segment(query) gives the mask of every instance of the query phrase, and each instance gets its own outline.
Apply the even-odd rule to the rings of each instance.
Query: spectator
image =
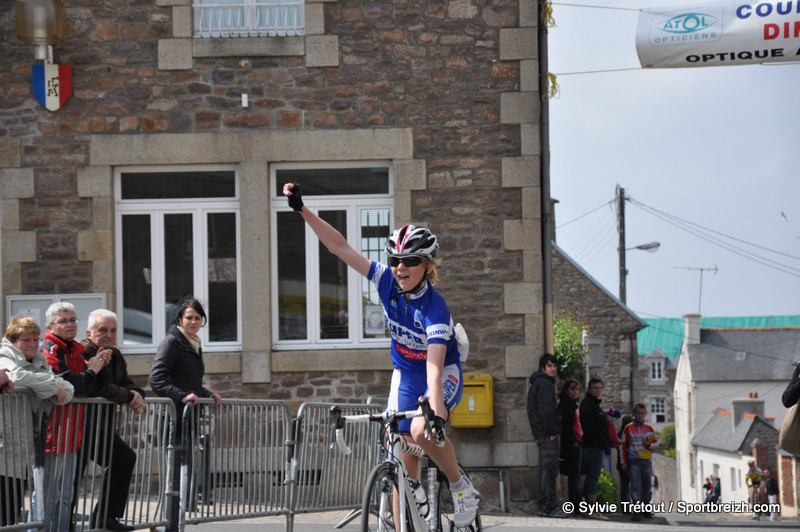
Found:
[[[95,419],[88,420],[87,427],[98,430],[99,434],[89,433],[87,439],[87,452],[83,453],[82,472],[90,456],[97,464],[107,468],[107,477],[103,479],[100,495],[91,520],[93,528],[105,528],[113,532],[130,532],[134,527],[119,522],[125,513],[130,483],[136,460],[136,454],[115,431],[114,409],[101,405],[92,405],[102,407],[91,411],[97,414]],[[135,412],[140,412],[144,406],[144,391],[135,386],[128,374],[126,360],[116,347],[117,323],[117,314],[105,309],[96,309],[89,314],[86,333],[87,338],[81,342],[85,349],[83,356],[87,361],[97,356],[106,357],[110,360],[97,376],[99,390],[91,395],[105,398],[119,405],[126,405]]]
[[[770,521],[774,521],[779,520],[779,513],[775,509],[779,508],[778,503],[779,488],[777,480],[774,476],[769,468],[764,468],[764,475],[766,492],[770,506]]]
[[[543,354],[540,359],[538,370],[531,375],[527,403],[527,412],[532,432],[538,449],[537,486],[539,496],[537,514],[544,517],[564,518],[566,516],[556,504],[555,490],[558,477],[560,448],[561,419],[556,405],[555,378],[557,371],[557,358],[551,354]]]
[[[705,481],[703,485],[704,495],[704,501],[708,501],[710,495],[713,491],[713,484],[709,477],[706,477]]]
[[[589,382],[586,395],[580,406],[580,420],[583,431],[582,448],[582,459],[586,476],[584,487],[584,499],[590,504],[595,504],[597,497],[597,485],[605,456],[610,454],[610,439],[606,414],[600,406],[603,389],[603,383],[601,379],[594,377]],[[599,517],[600,513],[593,514]]]
[[[626,470],[630,479],[632,504],[646,504],[650,502],[652,493],[652,450],[657,446],[657,435],[651,426],[645,423],[647,412],[646,406],[640,403],[635,405],[633,413],[634,421],[624,429],[622,443],[623,469]],[[632,520],[639,521],[644,517],[653,517],[649,512],[634,511]]]
[[[48,487],[44,498],[45,518],[45,532],[67,532],[72,525],[72,504],[77,468],[76,452],[82,449],[85,405],[56,406],[50,414],[45,455],[45,476]],[[82,356],[85,347],[75,340],[78,324],[74,306],[67,302],[56,302],[49,306],[46,313],[48,331],[45,335],[42,349],[48,363],[54,372],[73,385],[75,397],[85,397],[98,391],[97,375],[109,361],[107,357],[94,357],[87,362]]]
[[[721,488],[719,476],[710,475],[710,479],[712,483],[712,487],[711,492],[707,498],[706,502],[712,502],[714,503],[719,502],[721,494]]]
[[[39,410],[39,400],[52,400],[57,404],[63,404],[71,400],[73,393],[72,385],[52,373],[39,347],[40,327],[33,318],[23,318],[13,317],[10,322],[0,345],[0,383],[6,378],[9,385],[5,390],[11,393],[15,385],[29,389],[35,399],[30,402],[31,412],[22,412],[8,404],[4,404],[0,426],[2,433],[8,435],[3,442],[3,450],[7,455],[0,458],[0,526],[17,524],[22,505],[25,488],[25,479],[29,478],[34,459],[33,415]],[[20,419],[20,414],[25,414],[27,419]]]
[[[192,455],[190,450],[182,447],[191,443],[192,436],[184,437],[182,433],[183,410],[186,404],[197,405],[200,398],[212,398],[218,406],[222,396],[203,387],[204,368],[201,343],[197,334],[206,321],[206,315],[201,303],[193,298],[187,298],[180,302],[176,321],[158,347],[151,371],[150,378],[151,389],[158,395],[172,399],[176,406],[177,414],[175,463],[173,479],[175,490],[180,484],[181,463],[186,465],[191,477]],[[169,513],[170,522],[166,532],[176,532],[178,528],[179,497],[173,497]]]
[[[581,445],[582,433],[578,411],[578,399],[580,395],[580,383],[571,379],[565,382],[559,397],[558,409],[561,419],[561,443],[559,464],[561,473],[567,476],[568,490],[568,498],[577,510],[581,501],[580,481],[581,461]]]
[[[620,445],[617,448],[617,469],[620,479],[620,502],[630,502],[630,481],[627,470],[623,466],[623,451]],[[621,418],[621,426],[617,437],[621,440],[625,429],[633,420],[632,416],[627,414]],[[628,509],[624,509],[623,513],[629,513]]]

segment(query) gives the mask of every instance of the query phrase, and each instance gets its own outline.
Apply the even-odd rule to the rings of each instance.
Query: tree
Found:
[[[660,437],[661,447],[663,448],[665,456],[672,458],[676,457],[675,443],[676,445],[675,426],[673,425],[668,425],[663,428]]]
[[[558,376],[562,379],[574,379],[580,382],[584,382],[585,376],[587,351],[583,341],[585,326],[572,315],[567,313],[555,317],[553,323],[554,353],[558,361]]]

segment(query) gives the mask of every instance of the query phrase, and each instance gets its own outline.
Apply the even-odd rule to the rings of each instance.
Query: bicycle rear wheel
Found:
[[[395,524],[395,519],[393,513],[394,501],[398,494],[396,466],[387,461],[376,466],[369,475],[362,504],[362,528],[363,532],[394,531],[400,529]],[[408,530],[414,530],[408,515],[406,521]]]
[[[453,520],[453,511],[452,496],[449,487],[449,483],[445,475],[437,468],[438,491],[436,509],[436,515],[431,518],[436,518],[437,528],[438,532],[483,532],[479,509],[477,510],[474,520],[468,525],[464,527],[457,527]],[[470,477],[459,463],[459,472],[468,479]],[[432,465],[429,467],[436,467]]]

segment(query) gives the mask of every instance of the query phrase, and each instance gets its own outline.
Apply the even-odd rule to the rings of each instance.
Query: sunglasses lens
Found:
[[[408,267],[412,267],[419,266],[422,262],[422,258],[415,256],[408,257],[389,257],[388,263],[392,267],[398,267],[401,263]]]

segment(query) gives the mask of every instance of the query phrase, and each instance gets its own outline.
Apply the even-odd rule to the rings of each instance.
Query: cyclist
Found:
[[[391,354],[394,370],[392,376],[388,408],[396,410],[415,403],[420,396],[427,395],[436,416],[436,428],[442,427],[461,398],[463,382],[458,345],[455,336],[453,322],[444,299],[432,288],[437,278],[438,241],[427,228],[406,225],[396,230],[390,235],[385,248],[389,266],[371,260],[354,249],[338,231],[303,205],[301,186],[292,182],[282,187],[291,208],[302,216],[327,249],[376,286],[392,338]],[[467,526],[474,520],[478,505],[478,492],[466,476],[461,476],[453,444],[446,437],[442,448],[426,439],[426,419],[418,418],[400,421],[400,431],[410,431],[410,439],[420,446],[447,476],[454,505],[454,524],[459,527]],[[418,457],[406,454],[403,458],[410,475],[418,475]]]
[[[745,475],[748,488],[749,499],[752,506],[753,504],[753,520],[759,520],[759,515],[754,505],[758,503],[763,503],[766,499],[764,494],[763,479],[763,473],[761,469],[757,467],[754,460],[748,460],[748,470]]]

